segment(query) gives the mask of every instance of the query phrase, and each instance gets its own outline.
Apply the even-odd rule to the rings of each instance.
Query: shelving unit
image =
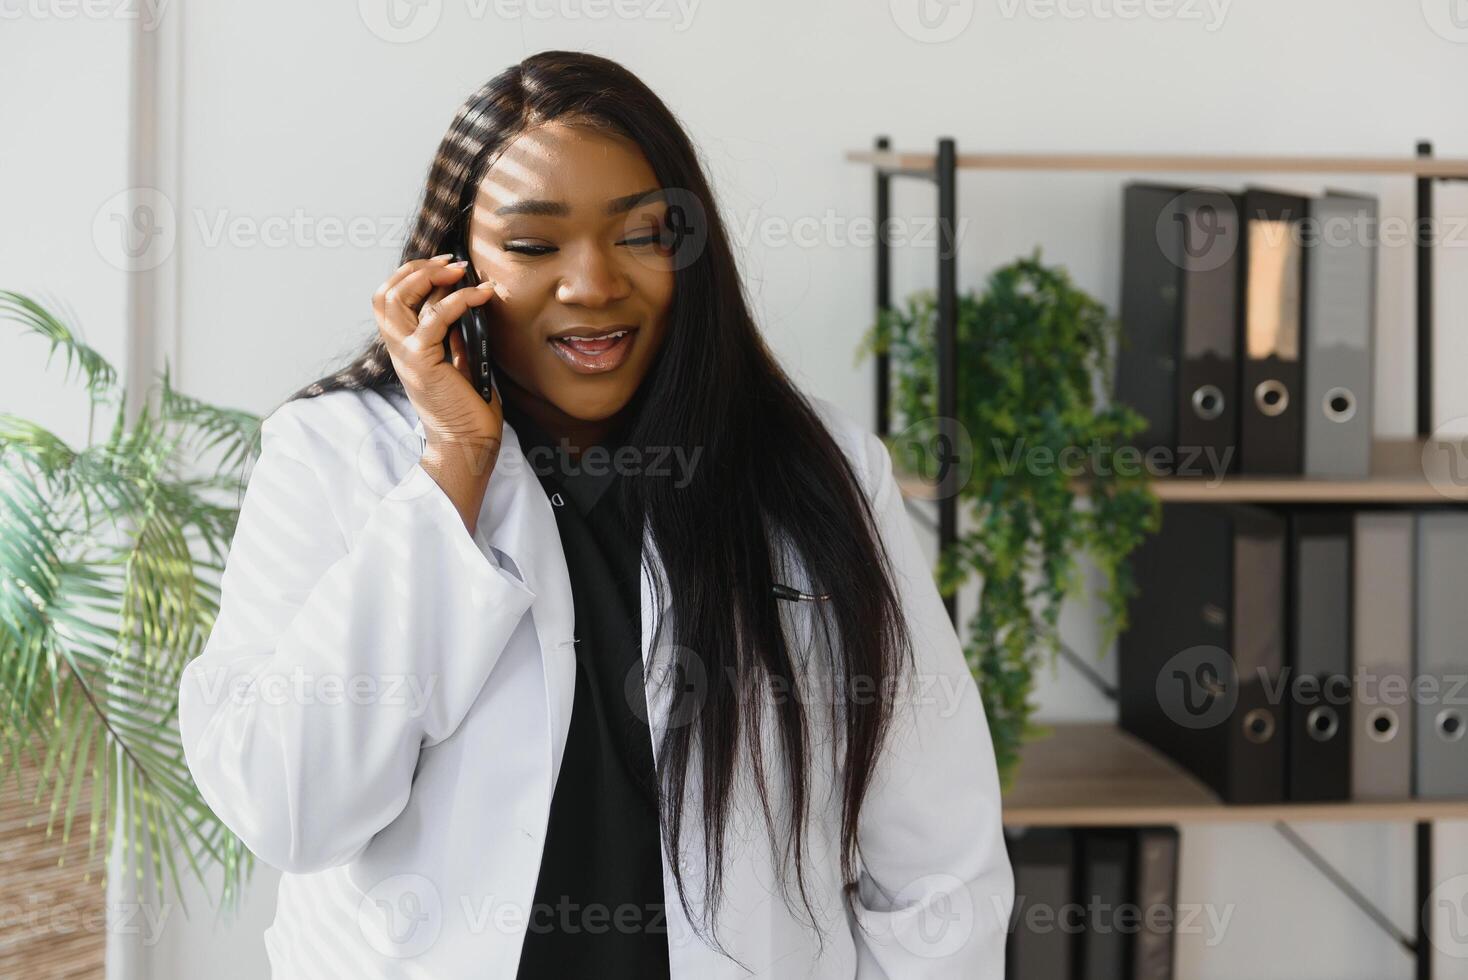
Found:
[[[1372,474],[1360,480],[1295,477],[1167,478],[1152,483],[1162,501],[1283,503],[1468,504],[1468,479],[1446,469],[1460,447],[1432,442],[1433,280],[1431,228],[1434,186],[1440,180],[1468,180],[1468,160],[1435,158],[1429,142],[1419,142],[1412,157],[1030,153],[958,153],[952,138],[938,139],[935,153],[893,151],[888,137],[878,137],[873,150],[849,151],[846,160],[873,167],[877,226],[875,303],[878,311],[891,308],[890,244],[883,233],[891,217],[890,190],[893,178],[917,178],[935,184],[938,216],[936,355],[938,418],[957,418],[956,334],[957,314],[956,176],[958,169],[1146,173],[1368,174],[1413,177],[1416,191],[1416,440],[1380,440],[1373,446]],[[1289,820],[1414,821],[1417,907],[1422,908],[1432,887],[1432,820],[1468,817],[1468,801],[1410,800],[1231,806],[1153,749],[1112,725],[1061,725],[1052,736],[1025,744],[1014,788],[1004,797],[1005,824],[1082,826],[1270,821],[1288,841],[1414,958],[1417,980],[1431,980],[1432,946],[1425,922],[1419,921],[1417,936],[1407,936],[1294,832]],[[931,485],[912,477],[899,476],[903,494],[912,501],[929,501],[938,511],[933,525],[941,549],[957,540],[957,494],[936,495]],[[889,435],[891,377],[886,355],[875,357],[876,432]],[[956,596],[944,597],[949,617],[957,624]]]
[[[1151,487],[1163,502],[1288,504],[1293,503],[1420,504],[1468,503],[1468,474],[1454,474],[1449,467],[1449,459],[1468,458],[1468,450],[1461,444],[1441,440],[1385,439],[1373,443],[1371,474],[1363,478],[1338,479],[1300,476],[1259,477],[1233,476],[1223,479],[1200,477],[1171,477],[1152,480]],[[898,473],[899,487],[908,500],[931,502],[936,498],[932,484],[915,475]],[[1084,492],[1084,481],[1076,481],[1077,492]]]
[[[1271,173],[1403,175],[1425,178],[1468,178],[1468,160],[1432,158],[1429,149],[1415,157],[1366,157],[1320,156],[1028,153],[954,154],[957,169],[1074,171],[1085,172],[1116,172]],[[846,156],[847,161],[870,164],[893,174],[929,177],[940,154],[889,151],[881,142],[875,151],[850,151]]]
[[[1211,789],[1152,747],[1112,724],[1102,723],[1051,724],[1054,733],[1024,743],[1014,785],[1004,796],[1004,823],[1013,826],[1131,826],[1149,824],[1197,824],[1287,821],[1354,822],[1451,819],[1468,819],[1468,800],[1401,799],[1397,800],[1235,805],[1223,803]]]

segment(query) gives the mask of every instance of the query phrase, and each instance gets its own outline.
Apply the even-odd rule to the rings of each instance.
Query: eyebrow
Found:
[[[563,201],[528,199],[501,206],[494,213],[498,216],[521,214],[556,217],[567,217],[570,212],[569,206]],[[608,203],[604,213],[611,215],[627,212],[640,205],[665,198],[665,191],[661,188],[654,188],[613,199]]]

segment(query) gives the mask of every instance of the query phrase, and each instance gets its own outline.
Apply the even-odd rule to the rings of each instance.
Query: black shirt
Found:
[[[528,419],[506,405],[506,417],[553,505],[572,587],[575,624],[576,681],[568,739],[554,793],[534,903],[522,949],[517,980],[553,980],[666,978],[670,977],[653,760],[642,682],[640,600],[641,525],[629,526],[620,520],[616,499],[623,481],[613,464],[621,433],[605,439],[595,457],[570,455]],[[639,698],[637,711],[628,697]]]

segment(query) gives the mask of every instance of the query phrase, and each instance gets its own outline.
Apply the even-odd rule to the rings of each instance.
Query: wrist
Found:
[[[452,474],[457,479],[486,484],[493,470],[500,446],[500,441],[496,439],[454,439],[426,439],[421,456],[422,463],[427,469],[430,465],[439,471]]]
[[[470,534],[474,534],[493,466],[492,462],[486,462],[482,451],[468,454],[451,449],[446,452],[442,446],[425,448],[418,464],[440,488],[456,509]]]

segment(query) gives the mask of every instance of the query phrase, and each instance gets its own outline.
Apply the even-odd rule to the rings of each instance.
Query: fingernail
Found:
[[[453,253],[443,253],[443,254],[432,256],[429,261],[441,261],[453,258]]]
[[[465,268],[467,265],[467,260],[462,260],[450,263],[445,268]]]
[[[476,288],[487,291],[493,291],[496,287],[496,282],[491,281],[480,282]]]

